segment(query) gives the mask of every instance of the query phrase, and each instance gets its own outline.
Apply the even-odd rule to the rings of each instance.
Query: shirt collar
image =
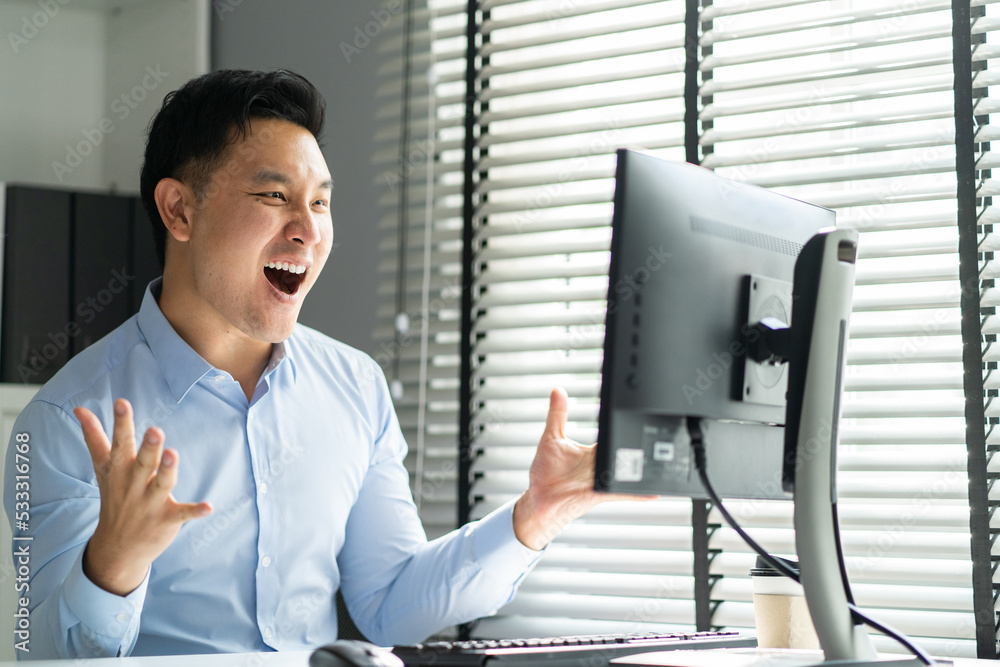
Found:
[[[214,370],[213,366],[205,360],[179,336],[162,313],[157,302],[162,289],[162,276],[150,283],[144,295],[138,316],[138,326],[150,349],[175,400],[179,403],[191,388],[203,377]],[[295,365],[289,347],[285,341],[272,346],[272,353],[265,371],[265,376],[270,374],[287,358],[295,380]]]
[[[194,384],[214,368],[192,349],[176,332],[164,316],[158,305],[157,301],[162,289],[162,276],[149,284],[143,298],[137,321],[140,330],[148,345],[175,400],[179,403]]]
[[[264,371],[264,376],[268,376],[276,370],[280,364],[287,359],[289,365],[292,371],[294,380],[295,374],[295,366],[290,349],[286,340],[272,345],[272,352],[268,363]]]
[[[292,338],[295,334],[293,330],[293,334],[286,340],[273,345],[272,354],[264,374],[269,375],[283,363],[285,364],[286,372],[291,372],[291,380],[294,382],[297,376],[295,357],[294,350],[295,346]],[[296,328],[300,325],[296,324]]]

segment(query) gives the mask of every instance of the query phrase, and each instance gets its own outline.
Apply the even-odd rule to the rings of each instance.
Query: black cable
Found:
[[[728,524],[767,564],[780,573],[800,584],[799,572],[783,559],[773,556],[760,546],[738,523],[727,510],[711,484],[708,477],[704,438],[699,417],[687,417],[687,423],[696,469],[703,486],[710,499]],[[848,607],[854,620],[865,624],[894,639],[909,650],[924,664],[929,666],[937,664],[931,656],[902,633],[872,618],[849,602]]]
[[[854,604],[848,603],[848,606],[854,617],[859,619],[867,625],[894,639],[913,653],[920,661],[926,665],[934,665],[938,664],[934,659],[905,635],[899,631],[869,616],[857,608]]]

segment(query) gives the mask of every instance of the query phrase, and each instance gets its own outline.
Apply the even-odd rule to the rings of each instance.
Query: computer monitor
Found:
[[[595,481],[597,491],[706,498],[708,479],[719,497],[792,498],[801,581],[826,660],[865,664],[876,657],[869,638],[854,610],[843,561],[836,515],[835,459],[843,372],[857,245],[856,231],[830,229],[836,220],[832,211],[714,175],[710,170],[623,149],[618,154]]]
[[[749,185],[725,179],[702,167],[665,160],[636,151],[620,150],[618,159],[599,425],[597,490],[707,498],[694,469],[684,418],[698,417],[711,444],[710,475],[721,497],[792,499],[782,483],[788,364],[754,360],[750,353],[761,335],[751,324],[770,318],[787,325],[791,322],[794,267],[803,246],[822,228],[835,225],[834,212]]]

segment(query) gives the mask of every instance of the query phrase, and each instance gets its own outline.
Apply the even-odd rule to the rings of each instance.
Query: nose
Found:
[[[328,224],[324,215],[317,213],[310,208],[308,204],[303,204],[295,210],[294,216],[287,224],[285,230],[286,238],[296,244],[309,247],[319,243],[322,237],[322,228],[324,224]]]

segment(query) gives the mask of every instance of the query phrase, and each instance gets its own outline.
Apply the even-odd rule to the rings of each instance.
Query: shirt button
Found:
[[[267,485],[265,482],[261,482],[258,486],[258,490],[261,495],[263,495],[267,493],[268,489]]]
[[[261,562],[264,568],[268,567],[271,563],[271,558],[268,556],[264,556]]]
[[[116,620],[120,623],[125,623],[129,620],[129,616],[125,613],[120,613],[116,616]]]
[[[264,629],[264,637],[270,639],[272,636],[272,631],[269,627]]]

